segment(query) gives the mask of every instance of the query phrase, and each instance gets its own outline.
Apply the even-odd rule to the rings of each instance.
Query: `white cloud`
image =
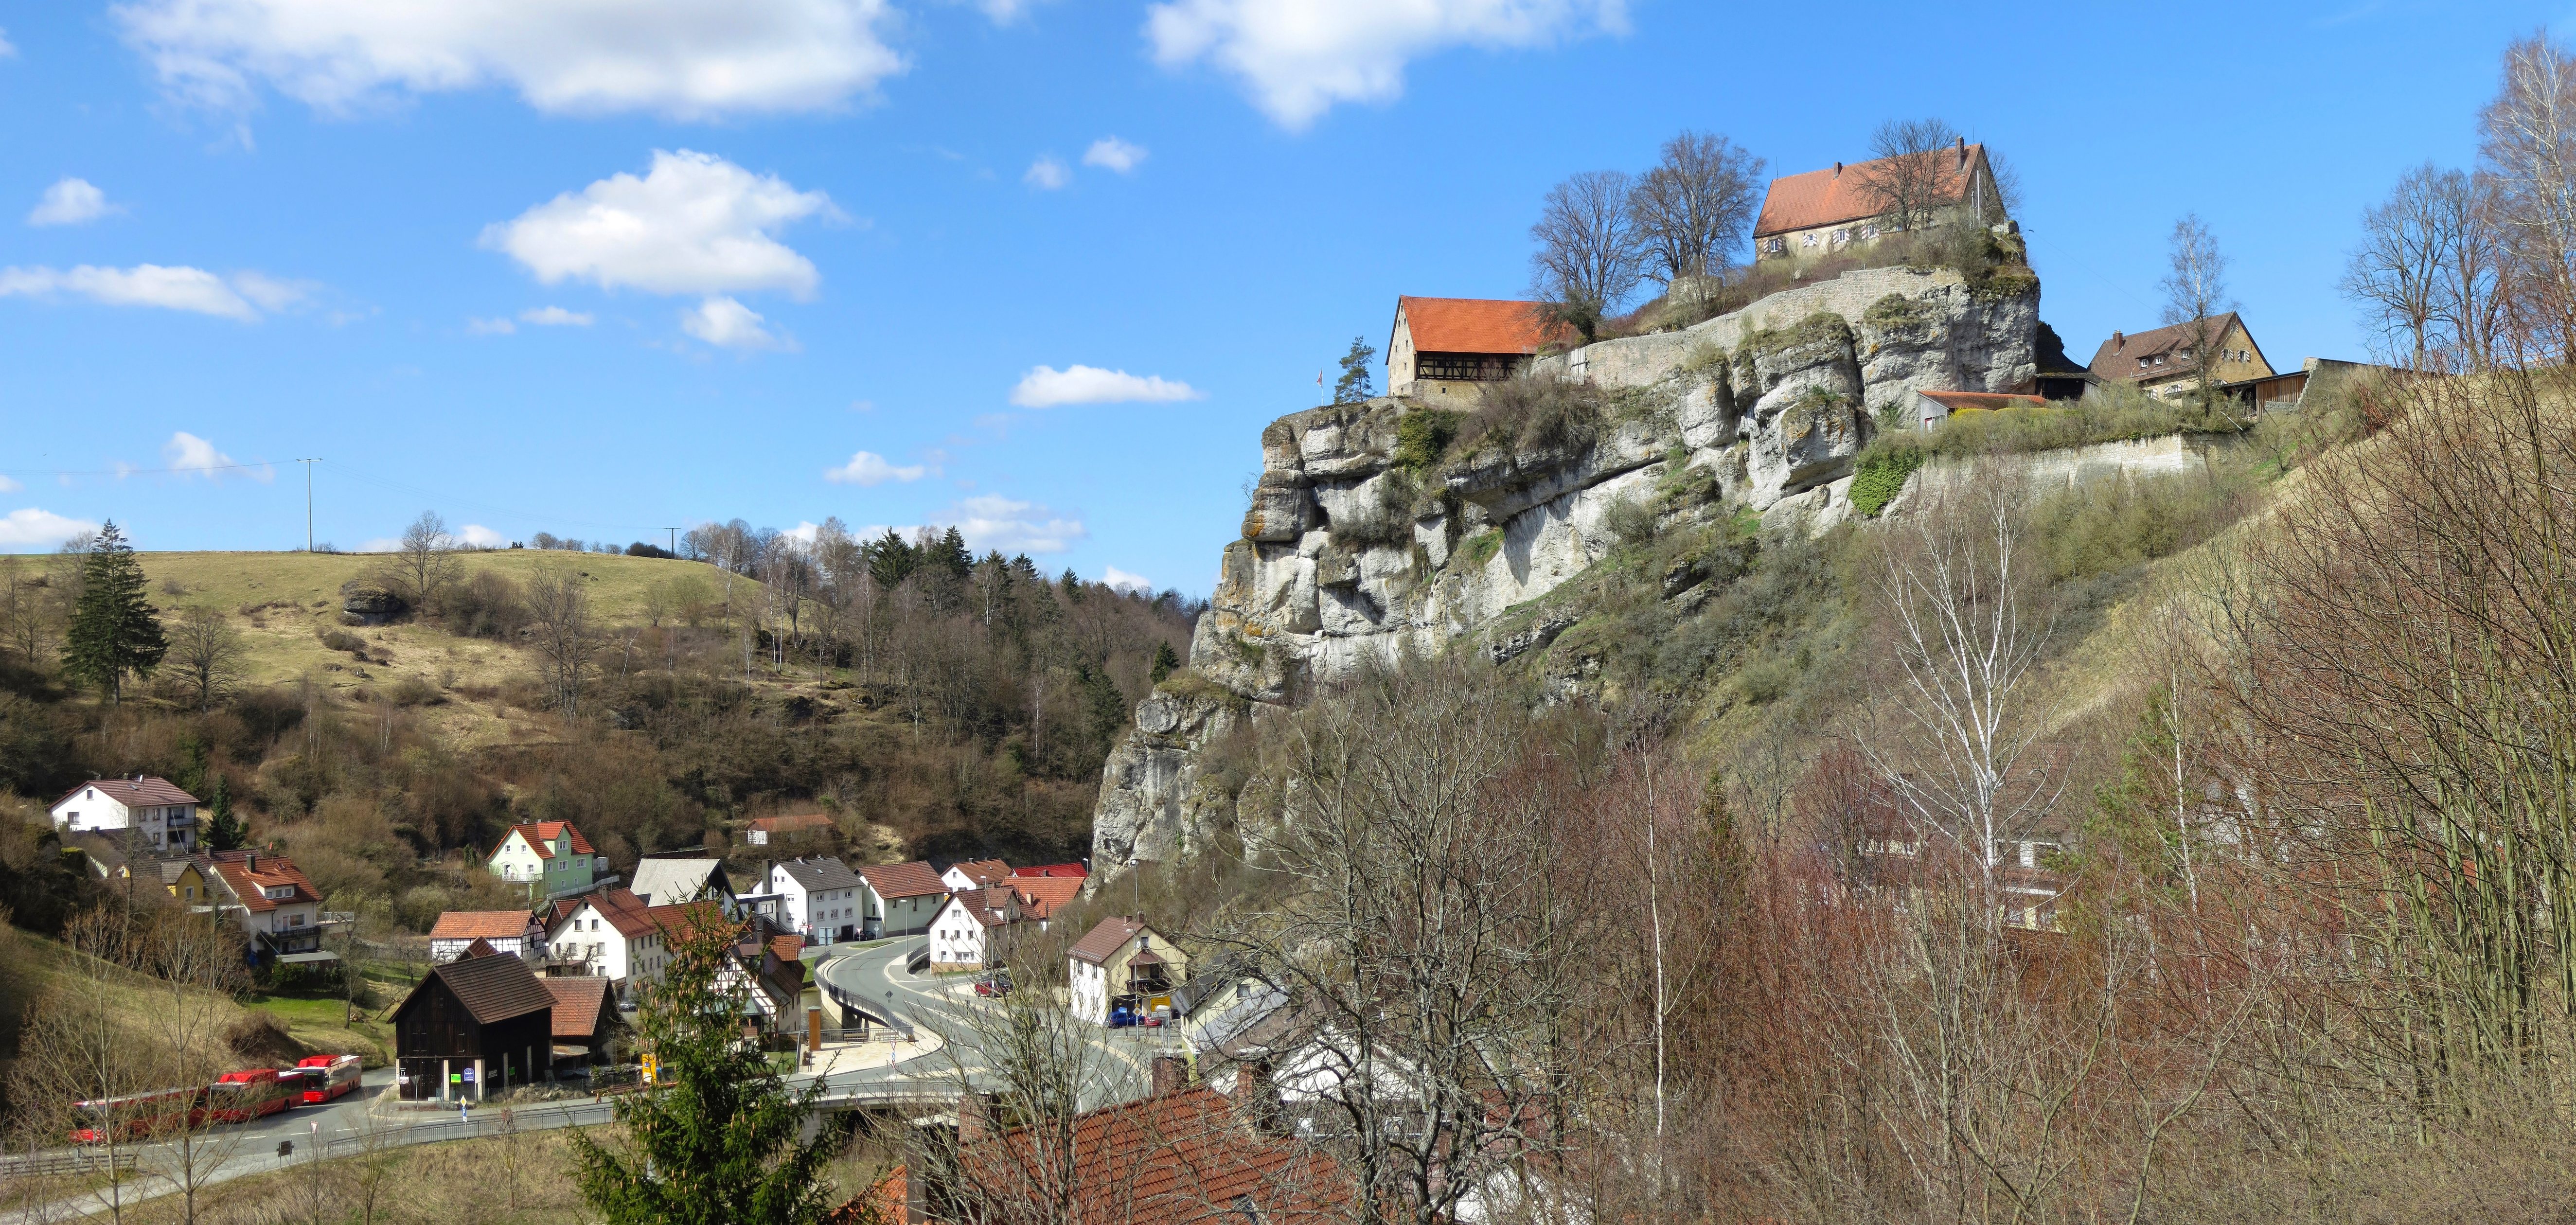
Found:
[[[1086,151],[1082,160],[1085,165],[1098,166],[1123,174],[1130,172],[1148,158],[1148,152],[1144,147],[1130,143],[1113,136],[1108,136],[1094,142]]]
[[[518,317],[520,321],[541,326],[577,326],[586,327],[593,324],[595,318],[589,313],[571,311],[561,306],[549,306],[522,311]]]
[[[1057,190],[1069,185],[1071,175],[1064,163],[1051,155],[1039,157],[1028,169],[1023,177],[1025,183],[1041,190]]]
[[[707,294],[774,288],[809,297],[820,281],[813,263],[777,240],[773,232],[791,222],[832,209],[825,192],[801,192],[776,176],[756,175],[720,157],[688,151],[655,151],[646,176],[620,173],[530,209],[512,221],[486,226],[480,244],[509,254],[547,285],[578,279],[607,288],[629,287],[660,294]]]
[[[1106,586],[1143,593],[1150,593],[1153,589],[1152,582],[1142,576],[1124,571],[1114,566],[1107,566],[1102,581]]]
[[[583,114],[646,111],[694,121],[744,114],[831,110],[867,93],[906,66],[884,37],[898,16],[885,0],[629,0],[371,0],[135,0],[112,8],[127,41],[149,59],[167,91],[194,104],[232,108],[250,105],[262,83],[316,108],[342,112],[413,95],[501,85],[513,89],[540,111]]]
[[[1089,534],[1081,521],[1064,517],[1045,506],[994,495],[981,495],[964,499],[933,519],[954,524],[975,551],[996,550],[1009,554],[1019,552],[1038,554],[1065,552]]]
[[[305,298],[315,286],[310,282],[292,282],[280,280],[255,272],[242,272],[233,275],[231,282],[235,289],[260,307],[273,313],[282,311]]]
[[[26,224],[33,226],[53,226],[82,224],[123,209],[107,202],[102,190],[85,180],[75,177],[65,177],[46,189],[37,205],[26,217]]]
[[[248,322],[261,318],[253,299],[283,302],[272,292],[285,286],[256,274],[240,274],[230,279],[193,267],[144,264],[125,269],[80,265],[64,271],[41,267],[0,267],[0,298],[14,295],[39,296],[68,293],[110,305],[150,306],[212,315]]]
[[[763,327],[763,317],[732,298],[719,296],[706,299],[696,309],[682,314],[682,328],[686,333],[711,345],[746,350],[773,350],[794,351],[797,347],[793,341],[774,334]]]
[[[70,539],[99,531],[101,524],[66,517],[32,507],[13,511],[0,519],[0,547],[33,547],[50,549]]]
[[[469,317],[467,321],[467,331],[469,335],[507,335],[516,332],[516,326],[511,320],[504,318],[491,318]]]
[[[974,5],[996,25],[1011,25],[1031,9],[1045,0],[974,0]]]
[[[895,466],[878,454],[863,450],[855,453],[848,464],[825,471],[826,480],[870,487],[889,481],[911,483],[928,474],[928,465]]]
[[[1489,49],[1538,47],[1592,30],[1625,32],[1627,0],[1298,0],[1168,0],[1150,6],[1145,32],[1158,62],[1172,68],[1204,61],[1240,79],[1257,107],[1283,127],[1299,131],[1339,101],[1389,101],[1402,93],[1404,68],[1410,60],[1460,45]]]
[[[510,539],[499,532],[479,524],[466,524],[452,533],[453,541],[462,546],[476,548],[506,548]]]
[[[0,59],[13,58],[17,53],[16,47],[7,39],[5,29],[0,29]]]
[[[161,448],[167,467],[182,473],[193,472],[213,478],[217,471],[237,467],[236,460],[218,450],[210,440],[179,430]]]
[[[1043,408],[1061,405],[1136,402],[1172,402],[1205,398],[1202,393],[1183,382],[1166,380],[1158,376],[1133,376],[1122,370],[1112,371],[1077,364],[1061,371],[1042,365],[1031,369],[1011,392],[1010,402],[1021,407]]]
[[[23,484],[4,475],[0,475],[0,493],[16,492],[24,488]]]

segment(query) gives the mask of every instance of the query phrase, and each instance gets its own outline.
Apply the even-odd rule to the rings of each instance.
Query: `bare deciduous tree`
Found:
[[[542,567],[531,573],[526,585],[526,607],[549,687],[560,710],[567,715],[577,714],[584,687],[600,644],[598,630],[591,617],[585,579],[578,572],[564,567]]]
[[[2363,212],[2363,244],[2351,254],[2341,286],[2345,295],[2362,305],[2387,343],[2411,368],[2424,369],[2429,354],[2438,346],[2436,330],[2461,218],[2456,210],[2446,206],[2447,178],[2466,179],[2456,171],[2446,174],[2427,162],[2403,175],[2388,199]]]
[[[1958,129],[1937,118],[1884,121],[1872,135],[1872,161],[1852,169],[1864,198],[1878,208],[1881,227],[1895,231],[1913,231],[1931,223],[1938,209],[1958,200],[1960,180],[1955,163],[1955,150],[1962,136]]]
[[[2163,323],[2184,327],[2183,351],[2189,356],[2197,384],[2195,391],[2205,413],[2217,408],[2223,397],[2217,387],[2217,367],[2222,358],[2227,336],[2218,318],[2236,308],[2226,286],[2227,258],[2220,250],[2208,226],[2194,213],[2177,220],[2170,237],[2169,272],[2158,284],[2165,298],[2162,314]]]
[[[2496,182],[2504,206],[2498,214],[2508,232],[2517,275],[2535,329],[2546,333],[2545,346],[2557,353],[2570,352],[2576,339],[2576,61],[2549,35],[2537,34],[2512,44],[2505,53],[2503,83],[2497,95],[2480,113],[2481,153]]]
[[[1665,142],[1659,162],[1634,183],[1627,204],[1636,233],[1669,286],[1686,278],[1723,275],[1731,255],[1743,241],[1759,203],[1764,160],[1733,144],[1722,135],[1685,131]]]
[[[1588,340],[1595,336],[1600,322],[1629,298],[1643,277],[1644,255],[1628,205],[1633,181],[1625,172],[1607,170],[1577,173],[1549,190],[1539,220],[1530,230],[1537,247],[1532,256],[1533,295],[1546,304],[1556,318],[1575,327]]]
[[[245,652],[239,635],[221,609],[194,605],[184,611],[169,633],[170,649],[163,666],[191,691],[199,711],[207,711],[236,684]]]
[[[185,1086],[208,1085],[231,1066],[223,1032],[231,994],[245,986],[241,934],[215,917],[167,907],[146,932],[144,950],[157,997],[149,1018],[169,1083]],[[146,1150],[147,1161],[181,1196],[183,1219],[191,1225],[198,1219],[200,1194],[242,1149],[244,1133],[236,1128],[178,1126],[168,1129],[160,1144]]]
[[[392,564],[398,584],[414,606],[426,609],[437,594],[455,577],[456,567],[453,551],[456,544],[441,516],[432,511],[425,511],[404,529]]]

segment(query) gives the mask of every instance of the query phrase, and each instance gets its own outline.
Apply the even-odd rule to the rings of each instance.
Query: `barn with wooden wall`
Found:
[[[394,1013],[401,1097],[414,1100],[480,1100],[513,1086],[550,1078],[554,997],[519,957],[498,952],[437,965]]]

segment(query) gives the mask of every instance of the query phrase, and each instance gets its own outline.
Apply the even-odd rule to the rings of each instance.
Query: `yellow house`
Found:
[[[1114,916],[1101,921],[1069,950],[1069,982],[1074,1015],[1097,1024],[1107,1024],[1112,1010],[1123,1005],[1140,1014],[1171,1007],[1171,990],[1187,979],[1187,953],[1136,918]]]
[[[2195,364],[2195,342],[2204,327],[2216,338],[2217,356],[2212,364],[2213,382],[2222,389],[2277,375],[2237,313],[2229,313],[2134,334],[2116,332],[2100,346],[2088,369],[2104,382],[2126,382],[2160,398],[2189,394],[2202,386],[2202,376]]]

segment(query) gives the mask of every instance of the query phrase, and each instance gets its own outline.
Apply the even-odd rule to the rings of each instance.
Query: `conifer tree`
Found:
[[[606,1225],[813,1225],[830,1207],[823,1172],[843,1137],[829,1125],[801,1144],[797,1139],[823,1083],[793,1093],[745,1031],[745,1019],[756,1017],[744,978],[724,984],[723,969],[739,929],[702,904],[666,931],[671,957],[661,981],[645,993],[636,1029],[672,1083],[619,1099],[614,1116],[626,1139],[613,1149],[575,1131],[575,1178],[585,1200]]]
[[[222,774],[213,774],[209,791],[205,798],[206,834],[209,850],[227,851],[240,849],[247,841],[246,825],[233,811],[227,782]]]
[[[1366,343],[1365,338],[1355,336],[1349,350],[1339,361],[1341,373],[1334,387],[1333,397],[1336,404],[1357,402],[1369,399],[1375,394],[1371,365],[1378,352]]]
[[[157,614],[145,597],[145,578],[129,542],[112,521],[104,526],[84,561],[82,587],[66,637],[65,670],[76,679],[97,685],[113,703],[120,702],[126,676],[148,677],[169,649]]]
[[[1180,660],[1168,641],[1158,643],[1150,665],[1149,676],[1151,681],[1158,684],[1180,667]]]

